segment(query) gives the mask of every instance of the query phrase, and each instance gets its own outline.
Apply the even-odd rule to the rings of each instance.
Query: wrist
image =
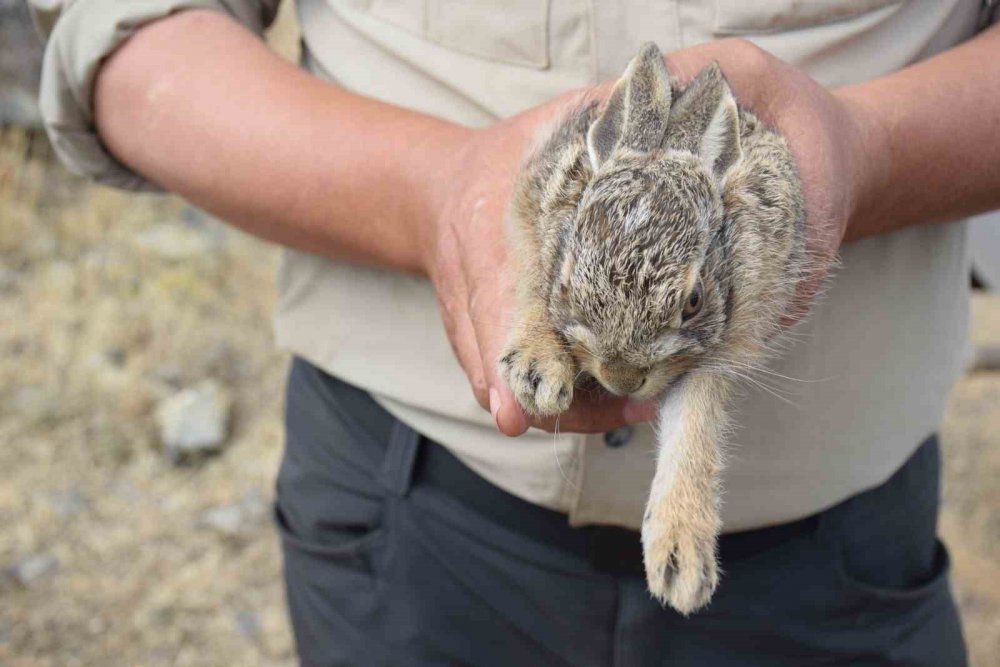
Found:
[[[848,145],[850,185],[850,197],[849,212],[843,237],[845,241],[852,241],[878,232],[881,218],[887,210],[892,158],[892,141],[887,120],[880,108],[864,92],[863,86],[852,86],[838,90],[834,94],[845,108],[850,125]]]
[[[407,166],[408,178],[407,194],[410,204],[406,213],[414,223],[417,261],[416,271],[432,277],[437,260],[441,223],[447,216],[446,211],[462,185],[462,166],[480,130],[445,122],[437,122],[434,127],[425,130],[410,152],[412,159]]]
[[[447,247],[446,252],[454,252],[453,240],[475,228],[480,236],[498,231],[503,223],[501,219],[526,148],[537,127],[534,113],[528,112],[483,128],[469,128],[458,126],[428,144],[428,161],[416,176],[421,180],[422,201],[421,244],[422,271],[433,278],[442,253],[442,241]],[[479,242],[490,243],[484,236]]]

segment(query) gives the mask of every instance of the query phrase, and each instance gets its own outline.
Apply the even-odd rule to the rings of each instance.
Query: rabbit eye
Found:
[[[703,302],[702,286],[700,280],[688,295],[684,303],[682,311],[682,321],[688,321],[700,312]]]

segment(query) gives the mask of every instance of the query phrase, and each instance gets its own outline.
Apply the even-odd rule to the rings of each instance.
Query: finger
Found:
[[[503,230],[496,222],[503,218],[503,203],[506,199],[506,192],[492,193],[492,197],[484,193],[475,201],[465,234],[456,236],[460,240],[468,240],[464,247],[459,247],[457,253],[468,288],[465,305],[471,337],[474,341],[478,359],[476,365],[481,373],[489,408],[500,431],[510,436],[521,435],[528,427],[528,422],[511,391],[499,376],[496,363],[505,342],[508,314],[513,292],[511,281],[504,268],[506,263],[506,247]]]
[[[658,411],[659,399],[651,399],[643,401],[613,396],[605,393],[598,396],[577,396],[570,410],[555,417],[539,417],[531,420],[531,425],[550,432],[597,433],[604,433],[625,425],[646,422],[654,419]]]
[[[475,332],[468,314],[465,309],[456,307],[456,302],[453,297],[446,299],[442,298],[441,303],[442,318],[453,351],[465,372],[476,399],[484,409],[489,409],[489,389],[481,362],[481,357],[476,340]],[[464,296],[458,303],[465,304]]]
[[[474,329],[467,308],[469,298],[465,280],[459,274],[457,265],[441,265],[441,275],[435,280],[441,317],[450,344],[465,373],[477,400],[483,408],[489,408],[489,393]],[[457,246],[454,234],[444,233],[442,237],[442,246],[448,248],[452,257]]]
[[[490,385],[484,368],[482,364],[482,358],[479,350],[475,331],[467,312],[463,311],[459,316],[453,341],[453,346],[467,376],[474,394],[481,407],[485,409],[491,409],[490,402]]]
[[[471,291],[468,307],[480,358],[480,364],[490,395],[490,409],[499,430],[510,437],[523,434],[528,428],[528,421],[512,392],[498,372],[497,361],[505,343],[506,333],[509,328],[506,323],[507,309],[505,304],[510,303],[511,290],[506,279],[501,278],[491,281],[480,281]]]
[[[528,418],[523,411],[512,392],[502,377],[497,376],[492,391],[495,397],[495,402],[491,399],[491,407],[498,429],[506,435],[513,437],[519,436],[526,432],[530,424]]]

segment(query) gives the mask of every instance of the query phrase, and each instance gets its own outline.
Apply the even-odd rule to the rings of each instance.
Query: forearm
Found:
[[[971,41],[918,64],[882,78],[838,90],[836,94],[856,111],[866,126],[869,147],[862,170],[868,176],[857,210],[847,226],[845,240],[849,241],[911,225],[952,220],[1000,206],[1000,25]]]
[[[166,18],[141,30],[110,57],[100,71],[95,90],[95,115],[100,136],[112,153],[130,168],[251,233],[282,244],[325,255],[391,266],[410,271],[422,272],[429,227],[440,203],[437,184],[444,180],[445,163],[469,131],[440,120],[355,95],[301,71],[274,55],[253,35],[223,15],[205,11],[188,11]]]

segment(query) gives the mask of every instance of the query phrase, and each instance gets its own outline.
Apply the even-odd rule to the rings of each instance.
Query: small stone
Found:
[[[124,370],[125,354],[120,348],[112,348],[108,350],[92,352],[87,358],[87,365],[96,384],[104,389],[123,393],[129,381],[129,377]]]
[[[54,555],[43,553],[27,556],[19,561],[12,569],[12,573],[16,581],[21,585],[26,587],[32,585],[45,576],[54,573],[60,563]]]
[[[228,537],[236,537],[246,532],[260,521],[267,514],[268,506],[262,495],[256,490],[246,494],[242,500],[238,503],[211,508],[202,513],[198,522],[200,526],[211,529]]]
[[[268,515],[271,506],[258,489],[253,489],[245,494],[241,500],[240,504],[246,516],[253,520],[258,520]]]
[[[4,267],[0,267],[0,293],[7,293],[14,292],[18,287],[21,277],[18,271]]]
[[[175,364],[165,363],[157,366],[153,373],[154,378],[159,382],[174,388],[179,388],[183,380],[183,372],[181,368]]]
[[[238,505],[229,505],[212,508],[204,512],[199,519],[199,523],[203,526],[214,530],[228,536],[233,536],[238,535],[243,527],[244,518],[242,508]]]
[[[250,610],[241,609],[235,612],[234,619],[237,630],[241,636],[247,639],[254,639],[258,637],[260,633],[260,621],[256,613]]]
[[[104,355],[108,363],[117,368],[121,368],[124,366],[127,359],[127,353],[122,347],[113,347],[105,350]]]
[[[194,456],[219,452],[227,435],[231,400],[230,393],[215,380],[206,380],[191,388],[179,392],[161,401],[156,410],[156,419],[161,441],[170,460],[176,463],[181,463]]]
[[[140,247],[150,251],[167,261],[182,261],[205,255],[212,251],[217,244],[215,240],[189,225],[170,223],[159,223],[137,235],[135,241]]]
[[[107,625],[102,618],[98,616],[94,616],[88,620],[86,626],[88,634],[96,636],[105,633],[107,629]]]
[[[51,496],[51,501],[56,514],[62,518],[66,518],[77,515],[85,509],[86,503],[82,495],[78,486],[74,485],[65,490],[54,492]]]
[[[58,249],[58,243],[54,235],[50,232],[40,230],[38,234],[33,234],[24,245],[24,252],[27,257],[45,260],[50,260]]]
[[[108,487],[109,492],[116,498],[131,503],[135,503],[142,500],[143,496],[139,489],[132,483],[128,480],[119,478],[111,481]]]
[[[78,282],[75,268],[70,262],[63,260],[54,260],[49,263],[44,273],[43,278],[46,291],[54,298],[64,301],[68,301],[74,298]]]
[[[35,422],[43,421],[52,417],[58,413],[58,404],[56,398],[42,387],[35,385],[20,387],[14,393],[10,402],[11,408],[17,413]]]

